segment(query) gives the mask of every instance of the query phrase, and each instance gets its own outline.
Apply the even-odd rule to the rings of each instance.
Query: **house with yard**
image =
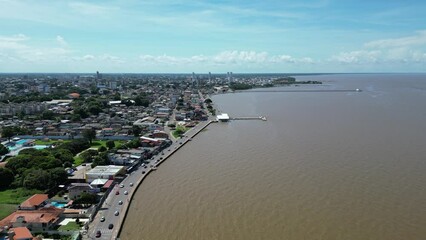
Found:
[[[14,212],[2,220],[0,222],[0,230],[7,228],[27,227],[31,231],[40,232],[50,230],[57,226],[57,224],[61,221],[64,210],[60,208],[52,207],[45,207],[35,210],[18,210]]]
[[[35,194],[23,202],[22,202],[18,208],[21,210],[35,210],[44,206],[45,205],[46,205],[48,198],[49,200],[48,194]]]

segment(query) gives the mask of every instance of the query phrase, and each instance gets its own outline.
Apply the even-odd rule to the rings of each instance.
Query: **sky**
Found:
[[[426,72],[426,0],[264,0],[260,1],[248,0],[92,0],[88,1],[48,0],[0,0],[0,72],[93,72],[116,73],[120,72],[137,73],[221,73],[230,71],[236,73],[252,73],[383,72]]]

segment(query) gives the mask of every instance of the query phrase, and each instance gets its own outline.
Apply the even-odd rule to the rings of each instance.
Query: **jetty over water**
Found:
[[[230,120],[261,120],[265,121],[268,119],[264,116],[257,116],[253,117],[249,116],[241,117],[228,117],[230,116],[226,113],[222,113],[222,114],[216,116],[216,121],[221,122],[228,122]]]
[[[229,118],[232,120],[260,120],[265,121],[268,119],[264,116],[260,116],[256,117],[235,117]]]

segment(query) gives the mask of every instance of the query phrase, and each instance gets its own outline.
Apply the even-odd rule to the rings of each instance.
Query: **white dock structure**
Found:
[[[224,122],[228,122],[230,119],[229,115],[227,113],[223,113],[221,114],[216,116],[217,121]]]

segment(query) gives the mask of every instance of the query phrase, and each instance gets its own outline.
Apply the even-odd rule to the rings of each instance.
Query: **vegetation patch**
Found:
[[[0,219],[2,219],[6,217],[12,213],[17,209],[17,205],[11,204],[0,204]]]
[[[175,128],[177,129],[173,131],[172,134],[174,138],[179,138],[189,129],[183,126],[178,126]]]
[[[72,221],[67,224],[59,227],[58,230],[61,231],[76,231],[80,230],[83,226],[83,223],[81,222],[78,223],[74,221]]]

